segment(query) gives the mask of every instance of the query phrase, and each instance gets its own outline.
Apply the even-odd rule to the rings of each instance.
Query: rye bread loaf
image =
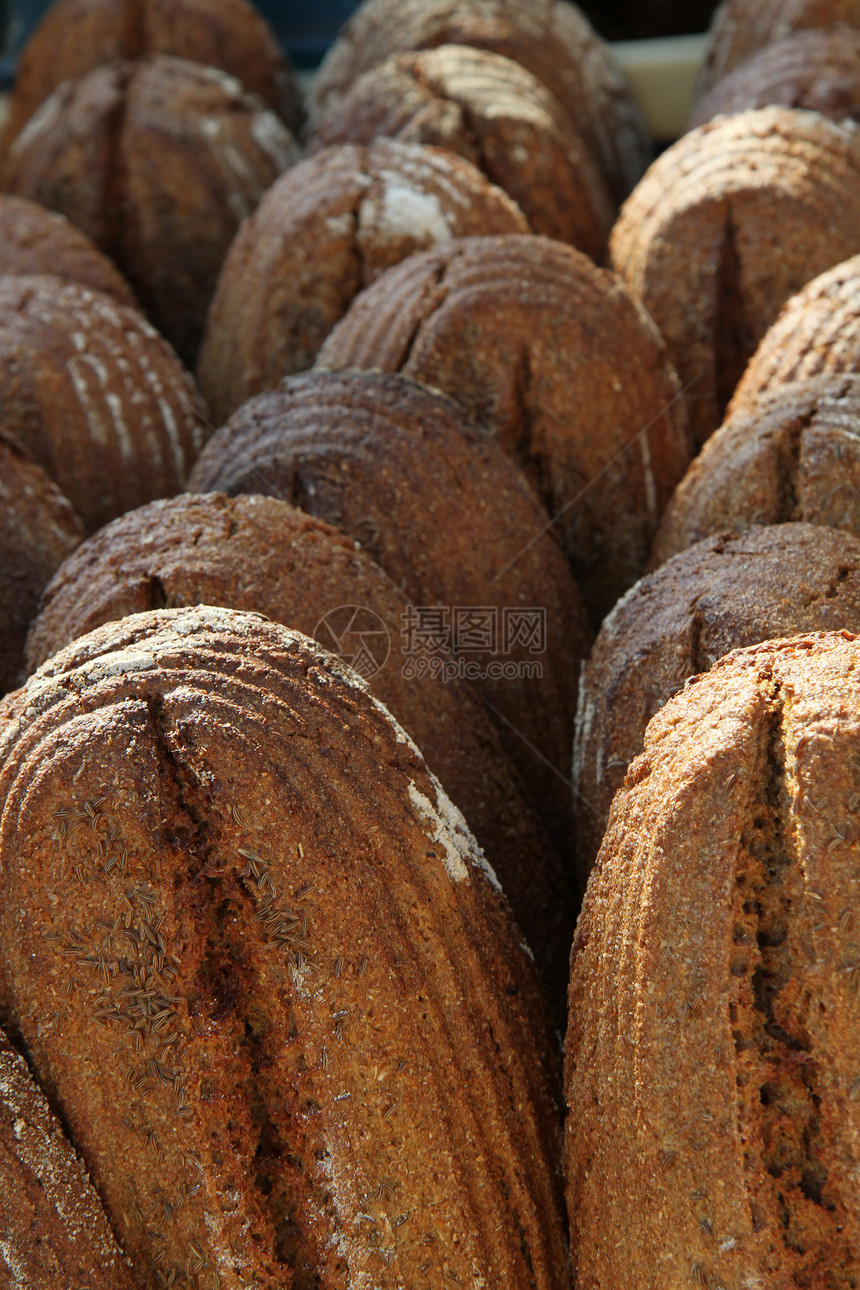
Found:
[[[623,208],[611,240],[611,260],[630,292],[652,314],[687,393],[692,431],[699,446],[717,428],[746,365],[785,301],[827,268],[860,250],[860,128],[852,122],[835,123],[816,113],[771,106],[710,122],[687,134],[658,159]]]
[[[803,381],[819,376],[860,373],[860,258],[860,254],[838,264],[812,281],[787,302],[761,342],[738,385],[728,409],[730,416],[744,407],[751,408],[765,394],[775,392],[780,385]]]
[[[860,801],[860,641],[845,632],[771,642],[732,654],[670,701],[648,728],[645,744],[616,800],[574,940],[566,1060],[566,1176],[576,1285],[604,1290],[677,1290],[680,1286],[819,1287],[848,1290],[857,1283],[860,1235],[855,1159],[860,1132],[858,990],[858,805]]]
[[[237,234],[225,261],[209,313],[198,365],[199,378],[219,426],[245,399],[277,385],[282,377],[311,367],[327,335],[346,312],[355,296],[387,269],[413,253],[465,234],[526,233],[529,225],[514,203],[481,175],[471,163],[431,147],[379,139],[366,146],[336,146],[298,164],[278,180]]]
[[[235,76],[248,91],[256,92],[297,134],[304,116],[300,92],[277,39],[257,8],[245,0],[55,0],[29,39],[18,60],[4,138],[9,143],[62,82],[78,78],[99,65],[119,60],[133,61],[154,53],[169,54],[219,68]]]
[[[676,377],[655,327],[614,274],[596,268],[583,254],[546,238],[522,237],[463,239],[403,262],[361,295],[321,348],[318,368],[375,368],[404,373],[452,395],[469,418],[483,425],[527,472],[546,505],[596,623],[641,574],[659,517],[690,459],[684,409]]]
[[[136,616],[100,629],[59,654],[0,708],[0,1009],[11,1036],[25,1042],[36,1075],[61,1112],[143,1286],[154,1290],[170,1281],[233,1290],[256,1281],[270,1287],[442,1286],[451,1283],[568,1290],[569,1275],[562,1210],[556,1068],[533,968],[491,869],[409,739],[351,670],[306,638],[257,616],[200,606]]]
[[[628,766],[641,751],[647,723],[688,678],[707,669],[732,650],[774,638],[845,629],[860,633],[860,537],[806,523],[788,523],[708,538],[674,557],[635,586],[606,619],[582,672],[573,762],[573,780],[577,818],[577,871],[582,889],[601,843],[613,797],[623,782]]]
[[[529,71],[509,58],[465,46],[445,45],[438,48],[394,55],[362,75],[320,122],[308,144],[309,153],[340,142],[367,143],[380,136],[441,147],[467,158],[517,202],[534,232],[572,244],[598,260],[603,255],[615,214],[606,184],[564,109]]]
[[[41,468],[13,441],[0,430],[0,695],[19,683],[25,640],[29,624],[35,615],[41,592],[55,571],[83,539],[84,533],[81,523],[70,504]]]
[[[843,529],[860,538],[860,376],[833,375],[776,387],[753,405],[740,407],[709,441],[680,484],[663,518],[652,553],[652,567],[708,536],[743,531],[756,524],[778,525],[799,521]]]
[[[46,589],[28,639],[27,664],[30,673],[67,644],[103,624],[151,609],[205,604],[254,611],[313,638],[361,672],[373,693],[415,740],[428,765],[463,814],[502,883],[517,920],[534,952],[543,983],[557,1016],[566,1018],[566,993],[572,924],[567,887],[560,862],[483,706],[465,682],[445,679],[453,659],[445,650],[411,656],[403,647],[413,606],[379,567],[336,529],[271,496],[183,495],[129,512],[89,539],[59,570]]]
[[[193,382],[162,338],[138,313],[97,292],[47,276],[0,278],[0,389],[4,430],[31,454],[66,495],[89,531],[142,502],[180,491],[189,468],[208,432],[203,407]]]
[[[622,200],[641,176],[652,154],[646,124],[624,75],[608,47],[597,36],[578,7],[563,0],[532,0],[529,5],[507,0],[366,0],[351,18],[327,54],[316,77],[310,105],[312,120],[319,120],[361,75],[394,53],[432,48],[448,43],[484,49],[519,62],[543,84],[562,105],[605,178],[616,201]]]
[[[833,120],[851,119],[860,123],[860,31],[840,24],[829,28],[802,30],[764,47],[720,80],[696,106],[690,120],[690,129],[701,125],[718,115],[734,114],[769,105],[775,105],[817,111]]]
[[[860,28],[860,2],[856,0],[724,0],[713,17],[705,60],[697,81],[696,96],[701,99],[719,80],[762,48],[787,36],[793,32],[810,28],[826,28],[839,23]]]
[[[134,307],[136,303],[133,292],[112,261],[97,248],[85,234],[64,217],[28,200],[7,195],[0,195],[0,277],[46,274],[82,285],[111,296],[122,304]]]
[[[0,1238],[0,1285],[35,1290],[79,1290],[84,1284],[91,1290],[134,1290],[137,1284],[121,1255],[100,1200],[82,1164],[21,1057],[0,1030],[0,1196],[2,1200],[2,1234]]]
[[[570,847],[570,803],[566,783],[575,711],[578,662],[588,649],[589,633],[579,594],[543,510],[523,476],[498,447],[466,422],[454,402],[396,374],[311,373],[288,379],[277,393],[262,395],[244,405],[202,455],[188,483],[191,491],[255,492],[281,497],[348,534],[383,568],[421,613],[406,635],[408,649],[431,648],[436,637],[456,651],[463,672],[471,672],[500,729],[501,739],[538,804],[552,835],[566,854]]]
[[[13,142],[0,170],[2,188],[65,214],[117,263],[152,319],[189,366],[193,364],[221,265],[241,221],[253,211],[264,192],[299,155],[293,136],[274,113],[226,72],[158,53],[134,62],[114,62],[61,85]]]

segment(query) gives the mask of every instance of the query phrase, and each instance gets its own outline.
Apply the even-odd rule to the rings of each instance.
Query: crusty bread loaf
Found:
[[[150,53],[169,54],[221,68],[236,77],[248,91],[255,92],[282,117],[294,134],[302,127],[303,115],[301,96],[279,43],[257,8],[245,0],[55,0],[26,44],[18,62],[4,138],[10,142],[61,82],[78,78],[100,64],[141,58]]]
[[[625,204],[611,238],[611,260],[633,296],[649,311],[665,339],[670,358],[686,388],[692,431],[699,446],[718,427],[743,370],[785,301],[827,268],[860,250],[860,129],[852,122],[833,123],[816,113],[771,106],[715,120],[685,135],[659,158]]]
[[[138,313],[97,292],[46,276],[0,278],[0,387],[4,430],[29,452],[67,496],[89,531],[120,513],[153,498],[178,492],[208,432],[202,404],[193,382],[166,343]]]
[[[388,272],[359,297],[320,350],[318,368],[373,368],[402,372],[452,395],[470,418],[486,427],[526,471],[543,498],[596,624],[642,572],[660,514],[690,460],[686,419],[677,379],[652,321],[632,299],[617,276],[598,269],[580,252],[542,237],[465,238],[408,260]]]
[[[747,530],[753,524],[782,524],[800,521],[843,529],[860,537],[860,376],[831,375],[775,387],[753,404],[740,406],[706,445],[690,468],[666,510],[656,538],[651,562],[652,568],[707,536]]]
[[[778,386],[821,376],[860,372],[860,254],[838,264],[812,281],[788,301],[762,340],[739,383],[728,409],[729,416],[745,407],[751,409],[763,394],[778,393]]]
[[[648,727],[643,751],[617,795],[574,942],[566,1058],[566,1172],[576,1285],[604,1290],[677,1290],[681,1287],[830,1287],[851,1290],[860,1264],[860,1218],[856,1182],[856,1144],[860,1136],[858,986],[858,807],[860,796],[860,639],[845,632],[771,642],[731,654],[669,702]]]
[[[282,377],[311,367],[328,333],[345,314],[355,296],[385,270],[415,252],[464,234],[528,232],[528,222],[512,201],[469,162],[430,147],[379,138],[366,147],[336,146],[295,166],[273,185],[254,214],[243,224],[227,255],[210,309],[198,366],[199,380],[219,426],[248,398],[276,386]]]
[[[26,199],[4,194],[0,196],[0,277],[46,274],[82,285],[111,296],[122,304],[134,307],[137,303],[129,285],[109,258],[100,251],[81,230],[64,217]]]
[[[137,616],[103,627],[59,654],[0,708],[0,1011],[7,1027],[26,1044],[34,1070],[88,1167],[127,1255],[146,1290],[176,1283],[235,1290],[247,1286],[399,1287],[480,1284],[523,1290],[569,1290],[569,1272],[562,1209],[556,1067],[533,968],[490,868],[414,746],[353,672],[308,639],[255,615],[198,607]]]
[[[764,47],[720,80],[695,107],[690,120],[690,128],[694,128],[721,114],[727,115],[769,105],[778,105],[817,111],[836,121],[849,118],[860,122],[860,30],[839,24],[828,28],[802,30]]]
[[[637,584],[606,619],[582,672],[573,764],[576,815],[576,867],[582,890],[603,837],[612,800],[635,756],[641,751],[647,723],[690,677],[707,669],[732,650],[773,638],[844,629],[860,633],[860,537],[814,524],[792,523],[752,528],[742,534],[713,536],[683,551]]]
[[[367,0],[351,18],[326,56],[316,78],[310,106],[312,117],[319,119],[361,74],[396,52],[432,48],[446,43],[486,49],[519,62],[539,79],[563,106],[605,177],[616,200],[620,201],[638,180],[650,159],[651,147],[645,122],[624,76],[607,46],[598,38],[579,9],[565,0],[533,0],[526,6],[514,0]]]
[[[378,566],[337,530],[274,497],[185,494],[126,514],[89,539],[61,568],[46,589],[28,639],[27,665],[30,672],[67,644],[103,624],[149,609],[207,604],[257,612],[316,639],[362,673],[374,693],[415,740],[429,766],[464,816],[495,870],[535,956],[555,1017],[566,1018],[566,994],[572,922],[566,875],[486,712],[466,682],[456,680],[453,656],[445,648],[410,654],[406,637],[414,607]]]
[[[97,1193],[40,1089],[36,1085],[25,1063],[0,1030],[0,1196],[2,1200],[2,1228],[0,1232],[0,1285],[31,1290],[79,1290],[83,1284],[93,1290],[133,1290],[137,1283],[120,1252]]]
[[[3,188],[65,214],[115,260],[151,317],[190,367],[194,362],[208,308],[223,260],[242,220],[253,211],[264,192],[299,155],[294,138],[276,115],[225,71],[157,53],[134,63],[113,63],[60,86],[14,140],[0,170]]]
[[[512,197],[529,220],[531,231],[573,244],[597,260],[603,257],[615,212],[602,174],[586,149],[565,110],[529,71],[507,57],[464,46],[444,45],[437,48],[394,55],[362,75],[318,125],[307,147],[310,152],[343,142],[366,143],[381,136],[441,147],[465,157]]]
[[[538,500],[523,477],[496,444],[466,422],[453,401],[398,375],[362,372],[318,373],[289,378],[277,393],[258,396],[240,409],[201,457],[188,483],[192,491],[262,492],[284,498],[356,539],[422,612],[408,631],[410,647],[432,647],[434,638],[456,650],[460,667],[471,672],[500,729],[501,737],[561,849],[570,849],[570,803],[566,783],[573,727],[578,661],[588,649],[589,633],[579,594]]]
[[[68,501],[45,473],[16,442],[0,431],[0,696],[20,682],[26,632],[35,614],[42,590],[58,567],[72,552],[84,536],[83,526]]]
[[[697,81],[696,94],[700,99],[724,76],[760,49],[796,31],[811,28],[825,28],[838,23],[860,28],[860,2],[856,0],[724,0],[714,15],[705,60]]]

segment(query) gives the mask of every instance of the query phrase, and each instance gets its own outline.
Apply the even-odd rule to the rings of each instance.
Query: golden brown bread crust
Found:
[[[856,0],[725,0],[716,12],[712,23],[707,54],[696,84],[697,101],[707,94],[720,79],[763,47],[781,39],[798,30],[827,27],[838,24],[860,27],[860,3]]]
[[[813,278],[860,248],[860,129],[851,122],[835,123],[811,112],[771,106],[715,120],[687,134],[658,159],[623,208],[611,238],[611,260],[633,297],[648,310],[661,332],[687,394],[692,431],[699,446],[718,427],[743,370],[785,301]]]
[[[4,430],[31,454],[67,496],[89,532],[120,513],[153,498],[179,492],[188,471],[208,432],[202,404],[193,382],[162,338],[138,313],[97,292],[45,276],[0,279],[0,391],[4,412]]]
[[[469,418],[486,427],[529,474],[545,503],[596,624],[642,572],[660,514],[690,460],[685,414],[676,377],[655,327],[614,274],[598,269],[582,253],[544,238],[520,236],[501,238],[466,238],[403,262],[360,296],[320,350],[317,368],[373,368],[402,372],[455,397]]]
[[[761,49],[720,80],[694,108],[688,128],[694,128],[721,114],[733,114],[771,104],[817,111],[836,121],[849,118],[860,122],[860,31],[840,24],[833,27],[798,31]]]
[[[25,639],[30,622],[35,615],[41,592],[54,572],[84,537],[83,526],[67,500],[44,472],[15,442],[0,431],[0,695],[19,683]]]
[[[0,172],[4,189],[64,213],[113,258],[134,287],[142,304],[188,365],[193,364],[220,267],[241,221],[252,212],[263,193],[299,155],[293,136],[271,110],[224,71],[157,53],[133,63],[113,63],[60,86],[12,143]]]
[[[111,296],[120,303],[132,307],[137,303],[130,287],[110,259],[99,250],[82,231],[64,217],[26,199],[4,194],[0,196],[0,277],[47,274],[82,285]]]
[[[137,616],[100,629],[57,656],[0,708],[0,935],[2,1016],[26,1045],[37,1076],[61,1112],[143,1284],[155,1290],[167,1280],[229,1290],[250,1284],[332,1287],[470,1284],[568,1290],[569,1278],[562,1209],[555,1069],[534,972],[491,871],[415,748],[351,670],[304,638],[255,615],[200,607]]]
[[[346,142],[367,143],[380,136],[441,147],[465,157],[512,197],[526,216],[533,232],[573,244],[598,261],[603,256],[615,213],[603,176],[589,155],[566,111],[529,71],[509,58],[464,46],[446,45],[434,49],[393,55],[358,78],[316,128],[307,148],[312,153],[323,147]]]
[[[219,426],[249,397],[275,386],[285,375],[311,367],[327,334],[345,314],[355,296],[385,270],[415,252],[467,233],[527,233],[528,223],[513,201],[483,178],[470,162],[430,147],[379,138],[366,147],[339,145],[298,164],[273,185],[254,214],[244,223],[227,254],[210,310],[198,365],[199,379]]]
[[[560,862],[484,708],[465,682],[443,679],[442,666],[453,659],[443,648],[423,671],[404,649],[403,636],[412,605],[380,568],[331,526],[269,496],[184,495],[127,513],[88,540],[61,568],[45,591],[28,639],[27,665],[30,673],[69,642],[105,623],[151,609],[206,604],[256,612],[310,636],[363,672],[373,693],[414,738],[428,764],[463,814],[498,876],[533,952],[556,1017],[566,1018],[566,993],[572,924],[569,897]]]
[[[577,826],[576,867],[582,890],[601,842],[612,801],[634,757],[641,751],[647,723],[688,678],[707,669],[730,651],[773,638],[844,629],[860,633],[860,539],[843,532],[806,523],[789,523],[709,538],[681,553],[636,585],[605,620],[581,677],[573,766]]]
[[[835,266],[812,281],[786,303],[754,354],[736,390],[728,409],[730,416],[744,407],[750,410],[763,394],[777,393],[779,385],[808,380],[815,377],[860,372],[860,254]]]
[[[823,1287],[844,1290],[856,1285],[860,1243],[856,1164],[860,1132],[857,932],[858,808],[860,801],[860,641],[846,632],[771,642],[732,654],[670,701],[647,729],[644,753],[634,762],[613,811],[574,940],[566,1066],[567,1120],[565,1154],[575,1280],[581,1290],[698,1286]]]
[[[763,393],[757,403],[742,404],[709,441],[689,469],[666,510],[653,548],[652,568],[712,533],[742,532],[755,524],[781,524],[800,521],[842,529],[860,537],[860,446],[856,432],[860,421],[860,376],[827,375],[811,380],[781,385]]]
[[[248,91],[255,92],[282,117],[294,134],[301,128],[304,116],[300,93],[277,40],[257,8],[243,0],[56,0],[31,36],[18,61],[4,140],[10,143],[36,111],[63,81],[77,79],[98,65],[120,60],[133,61],[152,53],[168,54],[224,69],[237,78]]]
[[[95,1189],[40,1089],[35,1084],[25,1063],[0,1030],[0,1195],[2,1199],[2,1234],[0,1238],[0,1287],[24,1287],[28,1290],[79,1290],[84,1284],[92,1290],[133,1290],[137,1283],[123,1259]]]
[[[616,201],[621,201],[641,176],[651,156],[651,146],[644,120],[624,76],[607,46],[598,38],[577,6],[558,0],[533,0],[527,7],[514,0],[382,0],[369,0],[353,15],[326,56],[316,77],[310,106],[312,119],[318,120],[361,74],[398,52],[431,48],[444,44],[464,45],[487,50],[521,63],[553,94],[567,113],[607,181]]]
[[[489,608],[497,636],[475,649],[461,641],[460,658],[479,673],[475,680],[500,730],[502,741],[539,806],[550,832],[566,855],[570,845],[570,804],[566,782],[573,727],[578,661],[588,649],[589,634],[579,594],[539,502],[522,476],[494,442],[466,422],[454,402],[398,375],[362,372],[320,373],[289,378],[278,393],[258,396],[238,411],[200,459],[188,483],[191,491],[260,492],[282,497],[354,538],[424,613],[438,606],[446,616],[437,629],[452,634],[455,608]],[[536,633],[519,632],[506,641],[506,625],[522,609]],[[533,612],[545,612],[545,640]],[[424,639],[427,629],[418,623],[414,640]]]

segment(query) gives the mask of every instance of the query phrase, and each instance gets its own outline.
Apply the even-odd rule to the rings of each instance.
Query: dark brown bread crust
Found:
[[[248,91],[256,93],[281,116],[294,134],[301,129],[304,115],[301,96],[279,44],[260,12],[245,0],[56,0],[31,36],[18,62],[4,139],[9,144],[35,112],[62,82],[83,76],[97,66],[119,60],[133,61],[154,53],[168,54],[222,69],[236,77]]]
[[[741,535],[711,537],[680,554],[638,583],[605,620],[581,677],[573,776],[577,817],[577,869],[582,889],[602,839],[611,804],[634,757],[641,752],[647,723],[688,678],[707,669],[732,650],[772,639],[817,631],[860,630],[860,538],[815,525],[792,523],[762,528],[756,527]]]
[[[649,311],[665,339],[668,352],[688,393],[692,431],[699,445],[718,427],[743,370],[785,301],[813,278],[860,248],[860,129],[851,122],[834,123],[812,113],[773,106],[716,120],[686,135],[656,161],[624,207],[611,237],[611,260],[633,296]]]
[[[726,0],[715,13],[711,28],[708,52],[696,86],[697,101],[710,91],[720,79],[763,47],[779,40],[798,30],[828,27],[838,23],[860,28],[860,0]]]
[[[448,610],[447,631],[452,629],[454,607],[489,607],[499,634],[484,651],[461,644],[460,656],[483,673],[491,668],[502,675],[476,677],[508,751],[539,806],[552,836],[566,853],[570,846],[570,802],[565,784],[573,728],[578,662],[588,649],[589,635],[579,595],[541,506],[520,473],[493,442],[465,422],[459,409],[448,399],[400,376],[375,373],[315,373],[288,379],[277,394],[262,395],[243,406],[200,459],[188,483],[192,491],[260,492],[282,497],[354,538],[418,607]],[[522,635],[505,647],[504,622],[516,610],[545,610],[545,642]]]
[[[267,188],[299,156],[293,135],[256,96],[246,94],[238,81],[220,70],[159,53],[132,63],[113,63],[60,86],[11,145],[0,172],[4,188],[65,214],[119,265],[152,318],[189,366],[194,362],[208,307],[223,259],[242,220],[251,213]]]
[[[518,204],[534,232],[570,243],[597,260],[603,256],[615,213],[605,182],[564,109],[526,68],[502,56],[464,46],[445,45],[438,48],[392,56],[360,77],[319,124],[307,147],[310,152],[342,142],[367,143],[380,136],[442,147],[468,159]]]
[[[4,430],[29,452],[68,497],[89,532],[120,513],[153,498],[178,492],[208,432],[201,401],[193,382],[166,343],[138,313],[96,292],[46,276],[0,279],[0,385]]]
[[[0,194],[0,277],[47,274],[82,285],[111,296],[121,304],[134,307],[137,303],[130,287],[109,258],[105,255],[74,225],[64,217],[28,200]]]
[[[740,407],[715,434],[692,465],[666,510],[653,550],[652,567],[713,533],[742,532],[755,524],[782,524],[799,521],[843,529],[860,538],[860,376],[829,376],[774,388],[754,405]]]
[[[641,176],[652,154],[646,125],[625,78],[607,46],[598,38],[577,6],[560,0],[533,0],[526,6],[515,0],[387,0],[367,0],[354,15],[328,53],[316,77],[310,112],[318,120],[361,74],[395,53],[452,44],[481,48],[522,63],[561,103],[605,178],[616,201],[622,200]]]
[[[529,225],[515,204],[499,189],[487,182],[470,162],[433,148],[380,138],[366,147],[347,145],[332,148],[297,165],[277,181],[236,236],[222,269],[209,315],[198,367],[200,381],[219,426],[249,397],[275,386],[284,376],[311,367],[327,335],[346,312],[355,296],[387,269],[413,253],[469,233],[526,233]]]
[[[373,692],[415,740],[429,766],[463,814],[495,870],[536,959],[556,1015],[566,1018],[566,994],[572,925],[567,890],[560,863],[486,712],[465,682],[441,680],[440,668],[454,660],[444,650],[419,662],[404,651],[403,636],[412,606],[382,570],[336,529],[272,497],[186,494],[128,513],[89,539],[61,568],[44,593],[28,642],[27,663],[30,673],[66,645],[107,622],[155,608],[207,604],[257,612],[316,639],[362,672]]]
[[[48,477],[15,443],[0,431],[0,695],[19,683],[26,633],[37,607],[41,592],[54,572],[84,537],[83,526],[66,499]]]
[[[820,376],[860,373],[860,258],[859,254],[839,264],[812,281],[785,304],[777,319],[761,341],[736,390],[728,409],[730,416],[744,408],[750,410],[762,396],[777,392],[780,385],[803,381]]]
[[[841,24],[834,27],[800,31],[763,48],[718,82],[695,108],[690,120],[690,128],[694,128],[721,114],[731,114],[771,105],[818,111],[833,120],[851,119],[860,123],[860,31]]]
[[[769,643],[731,655],[669,702],[648,728],[645,745],[615,803],[574,942],[566,1065],[566,1170],[576,1284],[585,1290],[676,1289],[682,1286],[824,1287],[847,1290],[856,1285],[860,1245],[860,1213],[855,1182],[860,1050],[857,1003],[858,804],[860,800],[860,640],[843,632]]]
[[[133,1290],[137,1283],[124,1262],[96,1191],[45,1098],[32,1079],[25,1063],[0,1031],[0,1195],[2,1199],[2,1235],[0,1239],[0,1285],[35,1290],[78,1290],[85,1285],[92,1290]]]
[[[534,973],[504,899],[467,829],[406,736],[350,670],[305,638],[254,615],[201,607],[137,616],[98,630],[63,652],[0,707],[0,993],[3,1016],[27,1045],[35,1073],[61,1111],[143,1285],[154,1290],[168,1280],[235,1290],[256,1280],[269,1287],[444,1286],[450,1282],[567,1290],[569,1281],[561,1196],[556,1069]]]
[[[596,623],[641,574],[659,517],[690,458],[683,405],[676,378],[654,325],[613,274],[596,268],[583,254],[546,238],[526,237],[466,239],[410,259],[390,271],[356,301],[320,351],[318,368],[358,367],[400,371],[452,395],[471,419],[485,426],[528,473],[548,509]]]

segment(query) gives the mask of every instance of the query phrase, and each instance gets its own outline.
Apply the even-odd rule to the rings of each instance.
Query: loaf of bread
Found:
[[[422,612],[408,630],[408,647],[433,649],[434,640],[454,649],[465,672],[471,673],[499,727],[501,738],[560,848],[569,852],[571,811],[566,781],[574,721],[578,664],[591,641],[580,597],[541,505],[520,472],[494,442],[466,422],[453,401],[399,375],[363,372],[318,373],[289,378],[278,392],[259,396],[240,409],[200,458],[188,482],[191,491],[262,492],[288,500],[354,538]]]
[[[412,743],[351,670],[306,638],[258,616],[201,606],[136,616],[99,629],[61,653],[0,707],[0,1015],[27,1048],[33,1069],[87,1166],[142,1286],[246,1287],[476,1285],[569,1290],[569,1271],[562,1211],[557,1071],[534,971],[491,869]]]
[[[698,99],[708,93],[719,80],[762,48],[800,30],[844,24],[860,29],[860,2],[856,0],[724,0],[714,15],[705,60],[697,81],[696,92]]]
[[[652,321],[632,299],[617,276],[599,269],[580,252],[542,237],[466,238],[403,262],[358,297],[319,353],[318,368],[372,368],[402,372],[453,396],[469,418],[484,426],[528,473],[548,510],[596,624],[643,571],[659,517],[690,459],[684,407],[676,376]]]
[[[832,27],[802,30],[764,47],[720,80],[696,106],[690,119],[690,127],[694,128],[721,114],[734,114],[769,105],[777,105],[816,111],[836,121],[850,119],[860,123],[860,30],[839,24]]]
[[[84,537],[83,526],[67,500],[44,472],[15,442],[0,430],[0,696],[21,681],[25,638],[30,623],[35,615],[41,592],[55,571]]]
[[[641,750],[647,723],[692,675],[705,671],[730,651],[774,638],[845,629],[860,634],[860,537],[806,522],[754,527],[741,534],[713,536],[678,554],[635,586],[606,619],[582,672],[573,763],[574,800],[577,814],[576,857],[581,890],[600,846],[613,797],[622,784],[628,767]]]
[[[61,567],[46,589],[28,638],[27,667],[30,672],[76,638],[105,623],[150,609],[208,604],[256,612],[312,637],[362,673],[374,694],[413,737],[428,765],[462,813],[499,877],[516,918],[534,952],[543,983],[563,1030],[572,924],[566,878],[546,832],[501,744],[490,718],[467,682],[457,680],[455,659],[444,647],[410,653],[408,631],[416,609],[377,565],[335,529],[274,497],[184,494],[125,514],[91,538]]]
[[[515,0],[364,0],[328,52],[316,76],[310,105],[312,120],[319,120],[364,72],[398,52],[433,48],[443,44],[465,45],[487,50],[519,62],[551,92],[567,113],[607,181],[616,202],[622,200],[638,180],[651,158],[651,145],[644,119],[621,69],[607,46],[599,39],[578,7],[564,0],[533,0],[526,6]]]
[[[471,162],[430,147],[379,138],[367,146],[338,145],[298,164],[275,183],[236,236],[223,266],[209,314],[198,366],[199,380],[219,426],[249,397],[275,386],[286,375],[311,368],[328,333],[345,314],[355,296],[383,272],[411,254],[467,234],[528,233],[528,223],[513,201],[481,175]]]
[[[687,393],[692,431],[699,446],[720,424],[727,405],[748,361],[785,301],[827,268],[860,250],[860,129],[852,122],[834,123],[816,113],[772,106],[716,120],[684,136],[658,159],[624,206],[611,238],[611,260],[631,293],[654,318]]]
[[[48,274],[66,281],[74,282],[110,296],[122,304],[133,307],[137,304],[132,290],[110,259],[97,248],[85,234],[64,217],[26,199],[4,194],[0,196],[0,277]]]
[[[743,375],[728,409],[730,416],[744,408],[751,409],[763,394],[776,393],[779,386],[827,375],[860,374],[860,254],[837,265],[809,283],[786,303],[773,325],[766,333]]]
[[[177,493],[208,432],[202,405],[192,380],[156,331],[136,312],[99,293],[46,276],[0,278],[0,399],[4,408],[3,428],[39,463],[69,499],[89,532],[124,511],[156,497]]]
[[[0,1196],[2,1200],[2,1228],[0,1232],[0,1285],[31,1290],[78,1290],[85,1285],[91,1290],[135,1290],[136,1282],[121,1255],[99,1197],[57,1119],[20,1056],[0,1030]]]
[[[438,48],[394,55],[362,75],[318,125],[307,147],[310,152],[341,142],[367,143],[380,135],[440,147],[470,159],[491,181],[509,194],[526,215],[533,232],[572,244],[598,260],[604,253],[615,212],[604,178],[586,149],[565,110],[527,69],[500,55],[464,46],[444,45]]]
[[[304,113],[300,92],[278,41],[256,6],[244,0],[55,0],[26,44],[18,61],[5,138],[9,143],[61,83],[84,75],[97,66],[117,60],[136,60],[153,53],[169,54],[223,69],[237,78],[248,91],[256,92],[297,133],[302,125]]]
[[[799,521],[843,529],[860,538],[860,443],[857,432],[860,421],[860,376],[827,375],[811,380],[774,386],[772,393],[763,394],[757,403],[739,407],[707,444],[688,472],[668,506],[654,543],[652,567],[708,536],[743,531],[756,524],[771,525]]]
[[[157,53],[135,62],[112,63],[61,85],[13,142],[0,170],[2,188],[65,214],[114,260],[132,284],[149,315],[188,365],[192,367],[220,267],[239,225],[282,171],[299,159],[298,148],[290,131],[257,96],[244,93],[240,82],[223,71]]]
[[[770,642],[730,655],[683,690],[655,717],[614,805],[573,946],[569,1025],[566,1046],[566,1171],[575,1285],[606,1290],[677,1290],[681,1287],[849,1287],[856,1283],[860,1245],[856,1144],[860,1135],[858,987],[858,828],[860,824],[860,640],[845,632]]]

